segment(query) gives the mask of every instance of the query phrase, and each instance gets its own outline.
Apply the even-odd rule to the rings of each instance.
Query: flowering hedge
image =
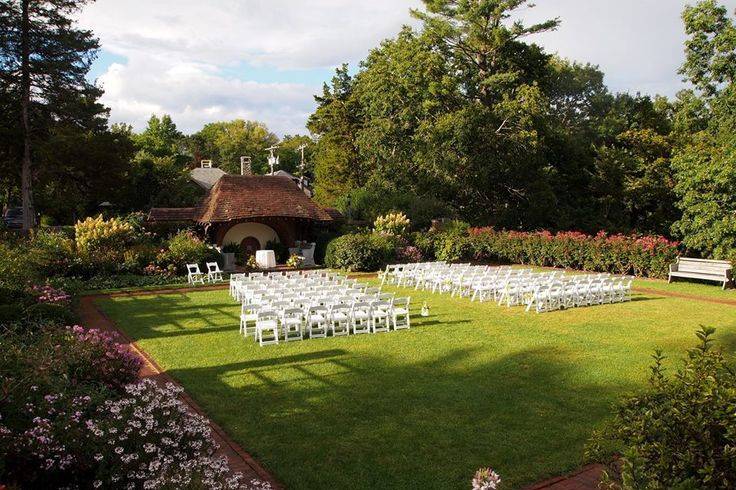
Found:
[[[594,236],[576,232],[562,232],[555,234],[546,231],[536,232],[497,231],[489,228],[470,229],[466,249],[464,259],[525,264],[539,266],[548,266],[660,278],[667,277],[669,264],[675,261],[678,254],[678,243],[659,236],[643,236],[600,233]]]
[[[216,448],[206,419],[189,412],[179,398],[182,390],[172,385],[160,386],[151,380],[137,380],[141,361],[107,333],[75,326],[64,329],[48,328],[33,332],[1,332],[0,339],[3,355],[0,359],[0,372],[4,375],[0,411],[0,481],[14,488],[160,488],[220,489],[234,488],[267,489],[271,486],[261,481],[246,482],[237,474],[233,474],[224,459],[215,457]]]

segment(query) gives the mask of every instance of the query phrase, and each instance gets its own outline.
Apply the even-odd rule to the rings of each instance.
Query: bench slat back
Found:
[[[677,269],[682,272],[700,272],[708,274],[723,274],[732,268],[730,261],[723,261],[702,259],[680,258],[679,257]]]

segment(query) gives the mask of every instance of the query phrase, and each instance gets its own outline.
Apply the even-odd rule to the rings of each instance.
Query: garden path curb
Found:
[[[128,348],[142,359],[144,363],[139,376],[150,378],[160,384],[173,383],[178,386],[182,386],[169,375],[144,351],[108,317],[94,304],[96,300],[105,297],[135,295],[130,293],[116,293],[112,294],[90,295],[81,297],[78,312],[83,323],[86,327],[109,331],[117,335]],[[180,396],[181,401],[185,403],[193,413],[199,414],[207,419],[212,431],[213,440],[219,445],[218,455],[226,457],[232,471],[241,473],[247,481],[255,479],[269,482],[274,490],[280,490],[284,488],[282,484],[265,469],[247,452],[237,443],[217,424],[208,418],[206,414],[190,396],[184,391]],[[204,290],[204,288],[194,288],[188,291],[184,289],[169,290],[168,294]],[[142,292],[136,295],[159,294],[167,294],[164,290]],[[222,287],[213,287],[208,289],[222,289]]]
[[[600,464],[589,464],[570,474],[563,476],[548,479],[528,487],[524,490],[598,490],[604,468],[606,467]]]

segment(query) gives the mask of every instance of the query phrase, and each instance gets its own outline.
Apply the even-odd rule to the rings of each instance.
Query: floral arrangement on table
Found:
[[[246,261],[245,266],[246,270],[251,271],[257,271],[261,269],[261,268],[257,261],[255,256],[251,254]]]

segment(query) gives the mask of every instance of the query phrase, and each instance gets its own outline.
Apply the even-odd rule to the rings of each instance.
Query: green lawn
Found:
[[[583,446],[592,429],[609,415],[611,404],[625,394],[644,386],[651,351],[659,346],[676,359],[695,342],[694,332],[701,323],[718,327],[717,338],[728,352],[736,350],[736,307],[649,295],[637,295],[631,303],[591,307],[543,314],[525,313],[522,308],[507,309],[491,303],[482,304],[412,290],[413,306],[417,310],[425,298],[431,307],[430,318],[415,317],[412,330],[373,335],[311,340],[261,348],[238,335],[238,307],[224,291],[118,298],[100,301],[101,308],[184,386],[208,414],[290,488],[412,488],[467,489],[474,470],[481,466],[493,466],[510,487],[517,487],[576,468],[581,462]]]

